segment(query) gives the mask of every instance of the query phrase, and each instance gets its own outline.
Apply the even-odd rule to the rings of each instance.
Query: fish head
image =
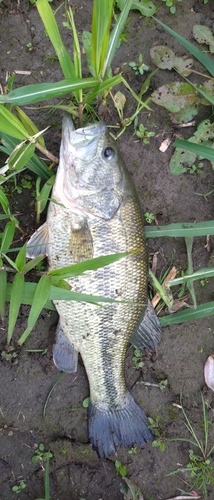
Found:
[[[67,208],[77,212],[85,212],[89,215],[107,218],[111,218],[119,207],[123,198],[124,186],[124,171],[121,157],[115,142],[110,135],[105,124],[102,122],[86,126],[75,130],[73,123],[70,117],[66,115],[63,119],[62,138],[60,152],[60,160],[54,190],[54,194]]]

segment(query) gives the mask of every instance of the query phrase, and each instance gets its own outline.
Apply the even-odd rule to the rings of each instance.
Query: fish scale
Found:
[[[72,372],[76,370],[78,351],[81,355],[87,372],[90,389],[89,424],[89,439],[100,457],[106,457],[115,452],[118,446],[142,445],[153,438],[152,431],[147,427],[148,421],[144,412],[137,404],[126,387],[124,369],[126,351],[129,342],[140,348],[154,348],[160,338],[160,325],[151,304],[147,304],[147,258],[142,215],[135,188],[115,143],[108,133],[106,126],[102,123],[75,130],[69,117],[64,117],[63,122],[62,140],[59,165],[50,203],[46,223],[31,238],[28,244],[35,247],[28,250],[28,256],[33,257],[39,254],[39,249],[35,248],[37,240],[41,243],[43,233],[45,234],[49,268],[56,269],[92,258],[122,252],[133,252],[118,261],[106,266],[66,280],[71,286],[73,291],[111,298],[117,301],[104,307],[82,302],[57,300],[54,303],[59,314],[59,321],[54,349],[54,361],[59,369]]]

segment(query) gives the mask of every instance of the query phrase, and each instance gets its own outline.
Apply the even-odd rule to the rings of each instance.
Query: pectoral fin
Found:
[[[78,353],[68,339],[64,334],[59,321],[56,332],[56,342],[53,347],[53,360],[57,368],[62,371],[71,373],[76,372],[77,368],[78,360]]]
[[[161,337],[161,328],[159,320],[153,307],[150,301],[149,301],[145,312],[139,324],[131,338],[130,341],[135,347],[143,351],[145,349],[154,349],[159,342]]]
[[[49,224],[45,223],[43,225],[38,228],[36,232],[33,233],[27,244],[27,257],[32,259],[40,255],[44,255],[48,256],[48,242],[49,238],[48,225]]]

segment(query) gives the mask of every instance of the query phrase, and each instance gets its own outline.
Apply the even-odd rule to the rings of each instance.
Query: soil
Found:
[[[87,430],[87,411],[81,403],[89,394],[88,380],[80,358],[76,374],[67,374],[58,381],[59,373],[52,361],[52,350],[57,319],[57,312],[43,310],[29,339],[22,349],[17,347],[17,341],[25,328],[30,307],[22,305],[12,341],[16,357],[5,359],[6,327],[1,329],[0,355],[0,500],[32,500],[44,498],[45,471],[43,462],[31,463],[38,444],[43,443],[46,451],[51,450],[53,457],[50,461],[50,500],[118,500],[124,498],[120,490],[123,481],[115,468],[115,458],[127,467],[127,477],[140,488],[144,500],[164,500],[179,495],[181,491],[190,492],[193,487],[193,480],[188,473],[168,474],[189,462],[190,443],[174,440],[178,438],[189,438],[180,404],[181,393],[185,410],[199,437],[203,437],[202,391],[208,406],[210,429],[209,445],[213,445],[213,399],[204,382],[203,369],[206,358],[214,349],[214,327],[212,316],[163,329],[162,339],[156,353],[144,355],[144,366],[137,370],[133,361],[133,347],[128,350],[125,367],[127,384],[133,395],[152,419],[160,418],[161,439],[165,444],[165,452],[149,443],[141,449],[134,450],[119,449],[117,455],[105,460],[99,459],[88,443]],[[171,123],[167,111],[150,102],[151,111],[143,110],[138,121],[156,134],[146,146],[134,136],[134,129],[131,125],[118,140],[118,144],[136,185],[143,211],[153,213],[160,224],[214,220],[212,197],[196,196],[196,192],[205,194],[213,189],[213,173],[209,162],[205,162],[201,174],[184,174],[174,178],[169,171],[169,163],[173,150],[172,145],[164,154],[158,149],[166,137],[174,139],[177,131]],[[13,1],[5,0],[0,4],[0,44],[0,84],[5,87],[7,74],[15,70],[30,71],[30,75],[16,74],[15,87],[26,84],[62,80],[62,75],[51,45],[45,33],[36,8],[26,0]],[[153,20],[144,18],[136,11],[130,13],[131,20],[126,29],[128,36],[117,52],[113,64],[114,71],[121,70],[135,92],[139,92],[146,75],[136,75],[128,65],[129,61],[137,61],[139,53],[143,54],[145,63],[154,69],[149,53],[151,46],[167,43],[180,56],[186,51]],[[165,5],[159,1],[157,17],[191,41],[193,24],[205,24],[212,29],[214,17],[211,0],[205,5],[200,1],[189,0],[177,4],[177,15],[171,15]],[[165,238],[148,241],[148,248],[151,255],[157,252],[158,275],[174,265],[179,269],[186,269],[186,253],[184,239]],[[35,230],[34,194],[35,184],[31,190],[24,188],[19,195],[11,186],[11,206],[27,236]],[[40,129],[51,126],[46,135],[47,146],[55,155],[59,154],[61,114],[38,107],[27,111]],[[72,0],[78,32],[90,30],[92,1]],[[206,249],[206,238],[195,238],[193,250],[194,269],[213,265],[213,254]],[[165,83],[179,79],[175,72],[158,71],[153,78],[147,95]],[[57,18],[66,45],[70,51],[72,41],[71,36],[62,26],[64,8],[59,0],[53,0],[52,9],[58,9]],[[211,278],[205,286],[196,285],[198,303],[212,300],[213,284]],[[125,113],[129,117],[134,109],[135,103],[130,93],[121,87],[127,98]],[[118,119],[113,108],[109,105],[108,123],[115,125]],[[196,118],[196,123],[210,115],[210,109],[205,107]],[[13,485],[19,485],[22,480],[27,486],[18,493],[12,491]],[[192,135],[195,129],[191,127],[178,132],[184,137]],[[213,500],[214,486],[207,484],[208,499]],[[53,389],[46,406],[45,417],[43,413],[47,397],[52,387]],[[165,379],[168,384],[161,390],[158,384]],[[28,352],[33,349],[43,349],[43,353]]]

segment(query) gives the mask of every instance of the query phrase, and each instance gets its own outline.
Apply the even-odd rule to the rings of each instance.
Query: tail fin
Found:
[[[91,403],[89,407],[89,417],[88,421],[89,429],[89,438],[90,442],[100,458],[105,458],[115,453],[117,448],[121,446],[130,447],[136,444],[140,446],[154,439],[154,434],[148,427],[148,420],[144,412],[141,408],[135,401],[131,394],[128,391],[121,407],[116,409],[112,409],[103,403],[95,404]]]

